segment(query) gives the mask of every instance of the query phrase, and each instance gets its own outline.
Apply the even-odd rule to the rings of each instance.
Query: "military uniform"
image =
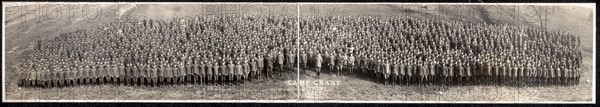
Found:
[[[228,75],[228,80],[229,82],[240,81],[237,79],[234,78],[240,76],[235,73],[239,71],[236,71],[235,66],[233,63],[233,62],[230,61],[228,65],[227,66],[228,71],[229,71],[228,73],[229,77]]]
[[[216,77],[214,72],[216,72],[214,68],[213,61],[211,61],[207,63],[205,67],[207,80],[208,80],[207,83],[214,83],[216,79],[215,77]]]
[[[391,71],[391,67],[390,63],[386,62],[383,64],[384,69],[383,67],[384,72],[383,70],[384,80],[384,84],[387,84],[388,80],[389,82],[389,78]]]
[[[227,80],[227,76],[228,77],[232,75],[229,75],[229,71],[227,70],[229,70],[225,62],[223,61],[219,67],[218,70],[219,68],[219,76],[220,80],[219,80],[222,85],[224,85]]]
[[[397,62],[395,64],[394,62],[391,66],[392,73],[391,78],[392,84],[397,84],[399,77],[399,66]]]
[[[251,80],[256,78],[258,73],[257,74],[258,70],[257,63],[253,58],[249,63],[250,72],[249,73],[248,79]]]
[[[268,54],[267,58],[266,59],[266,64],[265,62],[266,66],[266,71],[267,71],[266,75],[269,77],[273,77],[273,69],[275,68],[274,63],[274,56],[273,58],[272,54]]]
[[[249,63],[247,59],[244,59],[244,62],[242,64],[243,69],[243,73],[242,78],[243,78],[242,80],[249,80],[250,67]],[[245,81],[241,81],[243,82]]]
[[[258,57],[257,61],[256,59],[258,69],[257,70],[257,75],[256,75],[258,79],[261,79],[261,76],[267,73],[263,73],[265,72],[265,64],[264,64],[265,62],[263,57],[261,56],[262,57]]]
[[[315,66],[315,70],[317,74],[317,78],[320,78],[320,75],[322,67],[323,58],[322,58],[320,53],[317,53],[315,56],[315,63],[314,61]]]

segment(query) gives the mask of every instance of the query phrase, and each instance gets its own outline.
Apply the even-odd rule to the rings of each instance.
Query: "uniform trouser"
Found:
[[[178,77],[178,81],[179,79],[178,83],[181,83],[179,84],[184,83],[187,82],[185,80],[187,79],[185,79],[187,75],[181,75],[181,73]]]
[[[246,73],[245,72],[242,76],[243,80],[242,78],[242,81],[244,84],[245,80],[250,80],[251,79],[250,76],[250,72]]]
[[[167,78],[163,76],[158,76],[158,83],[156,84],[165,84],[167,80]]]
[[[402,74],[399,74],[397,77],[397,81],[396,79],[397,84],[405,84],[406,82],[405,78],[406,79],[407,78],[406,75]]]
[[[316,67],[315,70],[317,74],[317,78],[320,78],[321,68],[322,67]]]
[[[197,81],[198,84],[203,85],[204,83],[204,78],[205,80],[204,75],[194,75],[194,80]]]
[[[405,75],[405,79],[404,77],[405,80],[404,80],[406,84],[407,85],[412,84],[413,80],[412,81],[413,76],[411,75]]]
[[[206,84],[212,84],[213,80],[214,80],[212,75],[206,75]]]
[[[265,69],[266,71],[265,75],[268,77],[272,77],[273,75],[273,68],[272,67],[268,67]]]
[[[257,71],[251,71],[249,74],[248,78],[250,78],[247,80],[251,80],[250,81],[257,78],[256,74],[257,76]]]
[[[354,65],[349,65],[348,69],[348,73],[349,75],[353,75],[356,68],[355,69]]]
[[[231,74],[229,75],[222,76],[224,77],[223,83],[224,82],[230,84],[234,82],[235,82],[235,77],[234,79],[235,75]]]
[[[387,84],[390,79],[389,76],[390,78],[390,74],[384,74],[384,84]]]
[[[28,86],[28,81],[22,78],[21,79],[20,77],[18,86]]]
[[[185,75],[186,80],[185,78],[186,83],[193,83],[193,79],[192,81],[193,75]]]
[[[214,74],[213,74],[212,78],[212,82],[213,84],[217,84],[219,80],[219,76]]]
[[[156,86],[157,84],[157,78],[155,77],[149,77],[148,80],[148,85],[152,86]]]
[[[165,83],[173,85],[171,84],[174,84],[173,77],[173,76],[168,76],[164,78],[166,79]]]

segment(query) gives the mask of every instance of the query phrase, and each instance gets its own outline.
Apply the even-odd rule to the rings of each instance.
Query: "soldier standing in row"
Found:
[[[322,66],[323,58],[321,56],[321,52],[317,52],[315,56],[315,61],[314,63],[316,68],[315,69],[315,70],[317,74],[317,78],[321,78],[320,77]]]

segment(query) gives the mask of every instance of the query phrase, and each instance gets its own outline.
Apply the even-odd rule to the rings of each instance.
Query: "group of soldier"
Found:
[[[565,86],[578,84],[581,72],[581,49],[579,37],[571,34],[544,29],[515,25],[478,23],[472,23],[439,19],[434,20],[409,17],[392,17],[350,16],[346,17],[330,16],[306,16],[301,19],[301,34],[300,55],[302,68],[316,70],[318,78],[323,70],[330,74],[337,75],[354,75],[383,84],[426,85],[430,84],[459,85],[479,84],[486,85],[506,85],[515,86],[532,85],[536,86],[545,85],[561,85]]]
[[[337,16],[303,16],[297,24],[295,16],[249,16],[211,15],[196,17],[186,17],[167,19],[143,18],[111,22],[96,28],[71,31],[47,40],[41,39],[37,41],[35,48],[19,67],[20,83],[24,86],[40,86],[44,87],[110,83],[115,84],[142,85],[179,84],[187,83],[202,84],[235,84],[280,74],[293,72],[292,68],[298,67],[307,70],[315,70],[319,78],[322,71],[334,75],[353,75],[384,84],[399,84],[412,85],[435,84],[546,85],[573,85],[578,84],[581,72],[581,49],[579,37],[568,33],[517,25],[473,23],[441,19],[431,19],[407,17]],[[300,30],[300,36],[295,33]],[[298,23],[301,29],[296,28]]]
[[[40,39],[32,53],[19,68],[21,86],[58,87],[85,84],[101,84],[106,83],[132,85],[147,85],[154,86],[164,84],[182,84],[186,83],[201,84],[239,84],[264,77],[270,77],[289,72],[283,72],[293,67],[293,62],[289,63],[295,56],[295,25],[289,22],[294,18],[290,16],[233,16],[225,15],[221,16],[187,17],[168,19],[143,18],[109,23],[100,27],[92,29],[81,29],[58,35],[55,39],[45,40]]]

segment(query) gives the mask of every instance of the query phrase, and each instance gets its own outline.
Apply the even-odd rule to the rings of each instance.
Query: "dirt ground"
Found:
[[[240,86],[209,86],[183,85],[156,87],[102,85],[88,85],[76,87],[56,88],[33,88],[17,87],[15,83],[15,66],[29,53],[34,42],[38,37],[51,38],[55,35],[73,29],[92,28],[105,22],[128,18],[140,18],[149,17],[166,18],[218,14],[233,15],[237,14],[278,15],[296,15],[296,4],[230,4],[226,5],[218,4],[164,4],[160,5],[148,4],[118,4],[71,5],[65,4],[43,5],[29,5],[11,4],[7,6],[19,6],[6,8],[6,28],[3,42],[6,46],[3,50],[5,56],[4,72],[5,94],[7,100],[32,100],[36,101],[51,100],[193,100],[293,100],[297,98],[297,88],[293,81],[297,79],[295,73],[284,75],[272,80],[254,82]],[[403,101],[481,101],[545,102],[563,101],[568,102],[592,102],[593,84],[596,80],[592,77],[593,69],[593,21],[592,14],[593,9],[575,6],[554,6],[552,13],[547,14],[546,27],[576,34],[581,36],[584,55],[584,67],[580,85],[569,87],[532,87],[520,88],[497,86],[456,86],[452,87],[430,86],[423,87],[409,86],[392,86],[379,84],[353,77],[341,76],[334,77],[325,74],[320,80],[314,79],[314,72],[310,71],[306,74],[301,75],[300,81],[323,81],[321,85],[300,84],[300,100],[310,101],[333,100]],[[489,6],[427,5],[371,4],[366,5],[350,4],[322,4],[318,5],[302,4],[301,9],[301,15],[360,15],[379,16],[383,17],[408,15],[421,18],[444,18],[474,22],[483,22],[501,24],[525,24],[535,27],[541,27],[539,19],[535,14],[540,8],[534,9],[529,6]]]

